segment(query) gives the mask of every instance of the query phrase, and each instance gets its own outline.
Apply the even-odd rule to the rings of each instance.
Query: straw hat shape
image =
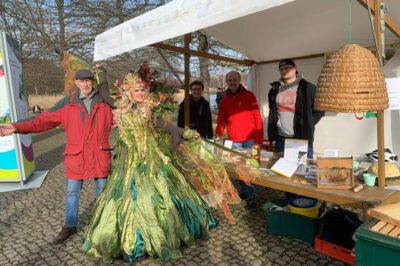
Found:
[[[345,46],[330,56],[327,60],[322,70],[318,80],[316,96],[314,104],[314,108],[319,111],[346,112],[360,112],[384,110],[388,108],[388,96],[383,74],[376,58],[370,51],[356,44],[345,45]]]

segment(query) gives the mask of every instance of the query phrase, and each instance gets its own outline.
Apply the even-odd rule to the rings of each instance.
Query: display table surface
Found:
[[[351,206],[363,209],[364,220],[367,218],[367,210],[372,207],[377,205],[398,202],[400,201],[400,191],[392,190],[376,187],[365,187],[360,191],[356,193],[349,189],[326,189],[318,188],[313,184],[307,184],[295,183],[292,179],[279,175],[269,175],[261,171],[259,176],[252,180],[252,184],[292,193],[302,195],[337,204],[344,205],[351,205]]]

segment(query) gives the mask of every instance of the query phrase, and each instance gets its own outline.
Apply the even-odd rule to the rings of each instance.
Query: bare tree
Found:
[[[164,4],[170,0],[11,0],[0,0],[0,29],[5,31],[21,44],[28,88],[30,92],[52,92],[48,86],[58,87],[62,80],[63,72],[61,66],[64,50],[72,52],[91,63],[93,56],[93,46],[95,36],[106,30]],[[183,55],[172,52],[163,51],[150,47],[144,47],[112,58],[102,63],[109,71],[111,80],[121,78],[129,71],[138,70],[143,61],[149,61],[154,69],[160,73],[165,73],[164,77],[172,78],[179,81],[183,79]],[[199,77],[207,86],[210,82],[210,71],[214,73],[224,72],[225,67],[238,67],[234,65],[207,59],[191,57],[191,71],[194,78]],[[223,54],[228,50],[230,55],[236,55],[240,58],[239,54],[233,52],[213,38],[202,32],[195,32],[191,44],[191,49],[218,54]],[[182,47],[182,38],[175,38],[165,42]],[[43,89],[39,89],[40,78],[44,84]]]
[[[200,78],[204,84],[207,91],[207,94],[209,94],[209,88],[208,90],[210,80],[210,76],[208,66],[209,68],[209,59],[200,57],[199,60],[200,74]],[[208,52],[209,48],[209,46],[208,39],[206,35],[200,32],[199,33],[198,41],[199,40],[198,46],[198,50],[202,52]]]

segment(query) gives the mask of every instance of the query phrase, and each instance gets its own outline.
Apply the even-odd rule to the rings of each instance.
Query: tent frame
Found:
[[[180,47],[167,44],[161,42],[149,45],[153,47],[184,54],[184,61],[185,79],[184,83],[185,95],[185,128],[188,128],[190,111],[189,91],[190,77],[190,55],[194,56],[206,58],[214,60],[230,62],[246,66],[250,66],[254,64],[264,64],[273,63],[278,61],[281,59],[257,62],[247,59],[241,60],[194,50],[190,49],[191,34],[184,34],[184,47]],[[377,141],[378,151],[378,183],[379,187],[385,187],[385,170],[384,147],[384,111],[377,111],[377,131],[378,137]],[[380,22],[381,18],[379,10],[381,4],[381,0],[357,0],[359,4],[366,8],[370,8],[374,18],[375,36],[377,43],[376,56],[381,66],[383,65],[383,59],[381,55],[382,44]],[[385,15],[384,19],[386,27],[396,36],[400,38],[400,27],[389,17]],[[304,59],[324,56],[326,53],[295,57],[294,59]]]

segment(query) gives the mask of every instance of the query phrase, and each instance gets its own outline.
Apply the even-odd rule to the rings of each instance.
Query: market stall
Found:
[[[95,44],[95,60],[104,60],[115,55],[148,45],[154,46],[186,54],[186,63],[190,55],[200,56],[217,60],[224,60],[246,65],[255,65],[255,80],[250,88],[257,94],[264,120],[267,120],[268,107],[266,103],[269,85],[277,76],[276,65],[279,60],[286,57],[292,57],[298,62],[299,70],[311,81],[316,81],[323,64],[326,54],[340,48],[348,42],[349,22],[349,15],[352,19],[352,42],[368,47],[373,47],[375,43],[366,6],[366,0],[350,1],[346,0],[336,1],[299,0],[295,1],[208,1],[181,1],[177,0],[119,25],[97,36]],[[353,120],[354,115],[328,114],[316,128],[315,151],[320,152],[333,146],[346,154],[360,154],[373,150],[376,146],[377,133],[375,121],[366,119],[358,123]],[[190,36],[186,35],[185,47],[172,46],[161,42],[168,39],[190,33],[197,30],[203,30],[228,46],[247,56],[250,60],[239,60],[190,50]],[[394,10],[400,10],[400,1],[385,1],[389,11],[385,18],[386,27],[385,36],[386,44],[397,44],[400,36],[400,14]],[[395,134],[389,128],[396,126],[400,121],[386,112],[385,136],[389,146]],[[370,8],[374,11],[374,4],[370,0]],[[187,83],[190,75],[186,70]]]
[[[280,59],[290,57],[295,59],[302,74],[310,77],[310,81],[316,82],[327,55],[349,43],[349,35],[353,42],[372,49],[376,45],[370,25],[370,19],[366,7],[368,2],[372,13],[379,10],[381,1],[286,0],[276,1],[261,0],[215,1],[190,1],[176,0],[159,8],[124,23],[97,36],[95,46],[95,61],[103,60],[121,53],[149,45],[185,54],[185,74],[186,86],[189,81],[189,57],[193,55],[218,60],[224,60],[254,67],[252,71],[251,89],[255,92],[260,102],[260,107],[266,122],[268,113],[267,98],[269,83],[277,78],[277,63]],[[384,163],[383,153],[385,135],[390,144],[396,133],[391,129],[400,123],[399,119],[384,114],[385,107],[371,110],[378,111],[377,123],[372,119],[357,123],[351,122],[348,116],[328,113],[326,120],[317,126],[316,143],[317,152],[327,148],[335,148],[347,154],[360,154],[373,149],[378,146],[380,166]],[[303,195],[338,204],[352,205],[363,208],[365,216],[368,209],[372,206],[400,201],[400,192],[383,188],[385,178],[384,167],[379,167],[380,187],[367,187],[358,192],[348,189],[333,189],[321,188],[311,182],[295,182],[295,178],[288,178],[279,174],[272,175],[256,170],[251,183],[262,186]],[[250,58],[241,60],[190,50],[190,33],[197,30],[203,30],[223,43]],[[388,0],[386,4],[389,8],[388,14],[381,20],[376,16],[375,29],[379,23],[385,24],[387,29],[384,33],[386,45],[397,48],[400,36],[400,12],[400,1]],[[183,48],[159,42],[185,34]],[[379,40],[377,47],[386,47]],[[188,87],[185,94],[188,98]],[[349,26],[349,16],[352,22]]]

